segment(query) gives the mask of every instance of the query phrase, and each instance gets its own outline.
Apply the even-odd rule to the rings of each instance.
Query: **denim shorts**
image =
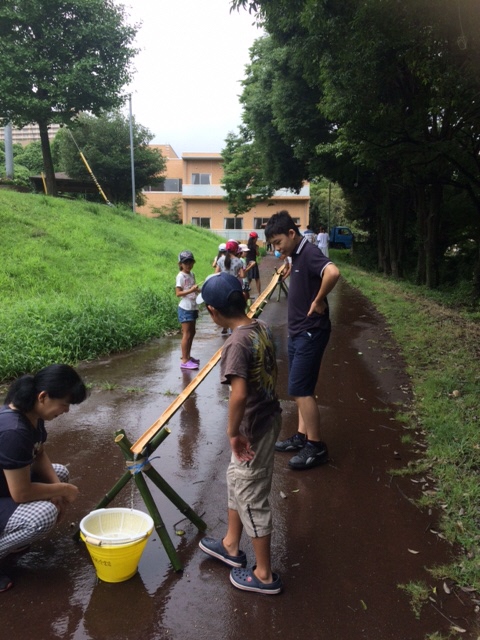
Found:
[[[313,396],[318,378],[322,357],[329,340],[330,334],[330,330],[313,330],[309,332],[305,331],[292,337],[288,337],[288,354],[289,364],[288,387],[288,394],[294,397],[300,397]]]
[[[186,310],[181,307],[178,307],[178,319],[180,323],[190,322],[194,322],[197,320],[198,316],[198,310]]]

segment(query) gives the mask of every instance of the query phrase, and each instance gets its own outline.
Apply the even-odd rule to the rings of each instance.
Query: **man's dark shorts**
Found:
[[[329,340],[330,334],[330,330],[313,330],[308,332],[304,332],[288,338],[288,355],[289,361],[288,394],[294,397],[300,397],[313,396],[319,373],[322,357]]]

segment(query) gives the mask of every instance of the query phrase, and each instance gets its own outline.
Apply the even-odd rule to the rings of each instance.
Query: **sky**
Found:
[[[230,131],[236,132],[241,122],[241,108],[238,97],[242,92],[241,81],[245,76],[245,67],[249,62],[249,48],[262,33],[253,23],[253,17],[243,10],[230,13],[230,0],[119,0],[126,8],[131,23],[143,22],[136,36],[136,46],[141,49],[134,61],[135,75],[127,90],[132,93],[132,111],[136,122],[148,128],[154,136],[153,144],[170,144],[179,157],[184,152],[220,152],[224,146],[224,140]]]

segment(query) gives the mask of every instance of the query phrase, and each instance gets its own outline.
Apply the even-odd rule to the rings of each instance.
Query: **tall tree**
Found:
[[[444,195],[450,186],[465,190],[472,201],[470,236],[476,243],[479,260],[476,267],[477,289],[480,294],[479,146],[480,112],[478,89],[480,82],[480,17],[477,0],[450,2],[442,0],[346,0],[338,4],[317,0],[231,0],[232,8],[247,8],[282,48],[306,62],[299,68],[301,77],[317,94],[316,105],[335,133],[334,141],[320,141],[314,149],[311,163],[318,167],[317,157],[333,160],[325,165],[328,176],[340,184],[349,198],[374,221],[380,263],[386,272],[401,276],[407,248],[418,250],[418,281],[434,288],[439,282],[440,264],[444,257],[445,216]],[[305,128],[292,117],[288,125],[288,140],[293,141]],[[416,228],[417,242],[412,242],[408,230]],[[360,179],[350,179],[354,171]],[[304,104],[311,96],[305,92]],[[285,79],[289,76],[278,66]]]
[[[51,123],[68,123],[80,112],[100,113],[120,106],[123,101],[120,91],[131,79],[130,63],[137,50],[131,46],[138,28],[127,24],[125,8],[109,0],[1,0],[0,9],[0,122],[4,124],[10,121],[18,128],[35,122],[39,126],[48,193],[56,195],[53,165],[47,129]]]
[[[78,151],[83,153],[100,185],[107,190],[112,200],[117,203],[121,202],[126,203],[131,202],[132,192],[129,121],[120,112],[112,112],[99,117],[83,114],[77,118],[71,130],[61,129],[55,139],[54,145],[60,169],[66,172],[70,177],[78,179],[90,179],[89,174]],[[133,121],[132,127],[133,137],[135,186],[137,203],[142,205],[142,188],[165,171],[166,161],[158,149],[150,147],[149,143],[153,137],[149,130]]]

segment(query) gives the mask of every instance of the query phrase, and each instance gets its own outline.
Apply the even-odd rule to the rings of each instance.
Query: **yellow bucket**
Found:
[[[154,523],[150,515],[137,510],[124,508],[111,508],[93,511],[82,519],[80,523],[81,539],[85,542],[99,579],[111,583],[124,581],[134,576],[137,571],[139,562],[149,537],[153,531]]]

